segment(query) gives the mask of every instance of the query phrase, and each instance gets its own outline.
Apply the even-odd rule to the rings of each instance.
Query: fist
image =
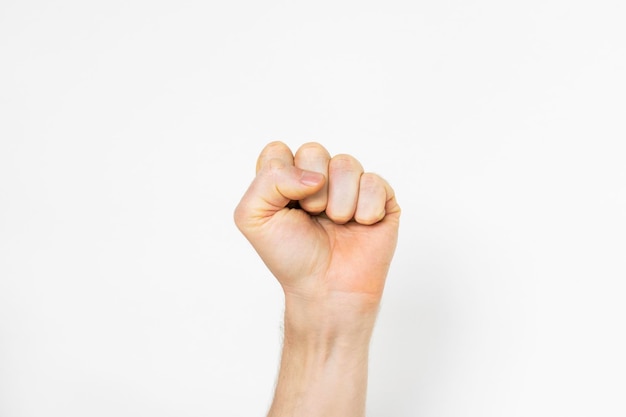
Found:
[[[235,210],[234,216],[236,225],[250,242],[281,285],[287,297],[296,297],[316,302],[341,297],[376,305],[380,300],[388,270],[396,246],[400,214],[393,190],[385,180],[376,174],[365,172],[360,163],[352,156],[343,154],[332,157],[324,147],[316,143],[309,143],[300,147],[295,154],[282,142],[272,142],[265,147],[257,161],[257,174]]]

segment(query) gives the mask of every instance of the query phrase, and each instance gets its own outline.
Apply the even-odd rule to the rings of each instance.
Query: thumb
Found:
[[[274,214],[283,209],[293,200],[301,200],[314,194],[321,189],[325,181],[323,174],[298,168],[280,159],[270,159],[259,172],[242,198],[235,211],[235,223],[242,230],[262,224],[271,218]]]

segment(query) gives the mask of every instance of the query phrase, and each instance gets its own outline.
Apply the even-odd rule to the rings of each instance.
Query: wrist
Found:
[[[374,327],[379,306],[377,302],[352,294],[328,294],[323,297],[305,297],[291,293],[285,291],[285,307],[284,326],[285,340],[291,343],[310,344],[318,346],[325,345],[329,347],[368,345]]]

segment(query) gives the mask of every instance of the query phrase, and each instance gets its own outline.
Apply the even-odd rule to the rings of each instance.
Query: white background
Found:
[[[403,209],[401,236],[372,345],[368,404],[369,416],[626,416],[626,291],[626,3],[620,1],[291,1],[5,1],[0,1],[0,417],[78,416],[263,416],[270,402],[279,357],[282,296],[278,286],[232,223],[232,210],[252,178],[257,153],[270,140],[282,140],[294,148],[307,141],[319,141],[333,153],[351,153],[394,185]]]

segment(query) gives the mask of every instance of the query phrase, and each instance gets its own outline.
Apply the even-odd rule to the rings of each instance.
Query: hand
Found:
[[[285,329],[282,359],[274,400],[267,417],[307,416],[314,417],[361,417],[365,415],[367,379],[368,347],[389,266],[396,246],[400,212],[391,187],[377,175],[363,172],[361,164],[350,155],[339,155],[331,158],[327,150],[317,143],[304,144],[294,155],[284,143],[274,142],[265,147],[257,161],[257,175],[235,210],[235,222],[280,283],[285,293]]]
[[[280,141],[267,144],[258,159],[256,177],[235,210],[235,220],[237,225],[281,284],[287,300],[292,298],[323,304],[338,302],[352,305],[355,309],[376,308],[381,298],[387,273],[396,245],[400,213],[392,188],[378,174],[364,173],[360,162],[348,155],[330,156],[327,150],[317,143],[308,143],[299,148],[294,157],[290,149]]]

